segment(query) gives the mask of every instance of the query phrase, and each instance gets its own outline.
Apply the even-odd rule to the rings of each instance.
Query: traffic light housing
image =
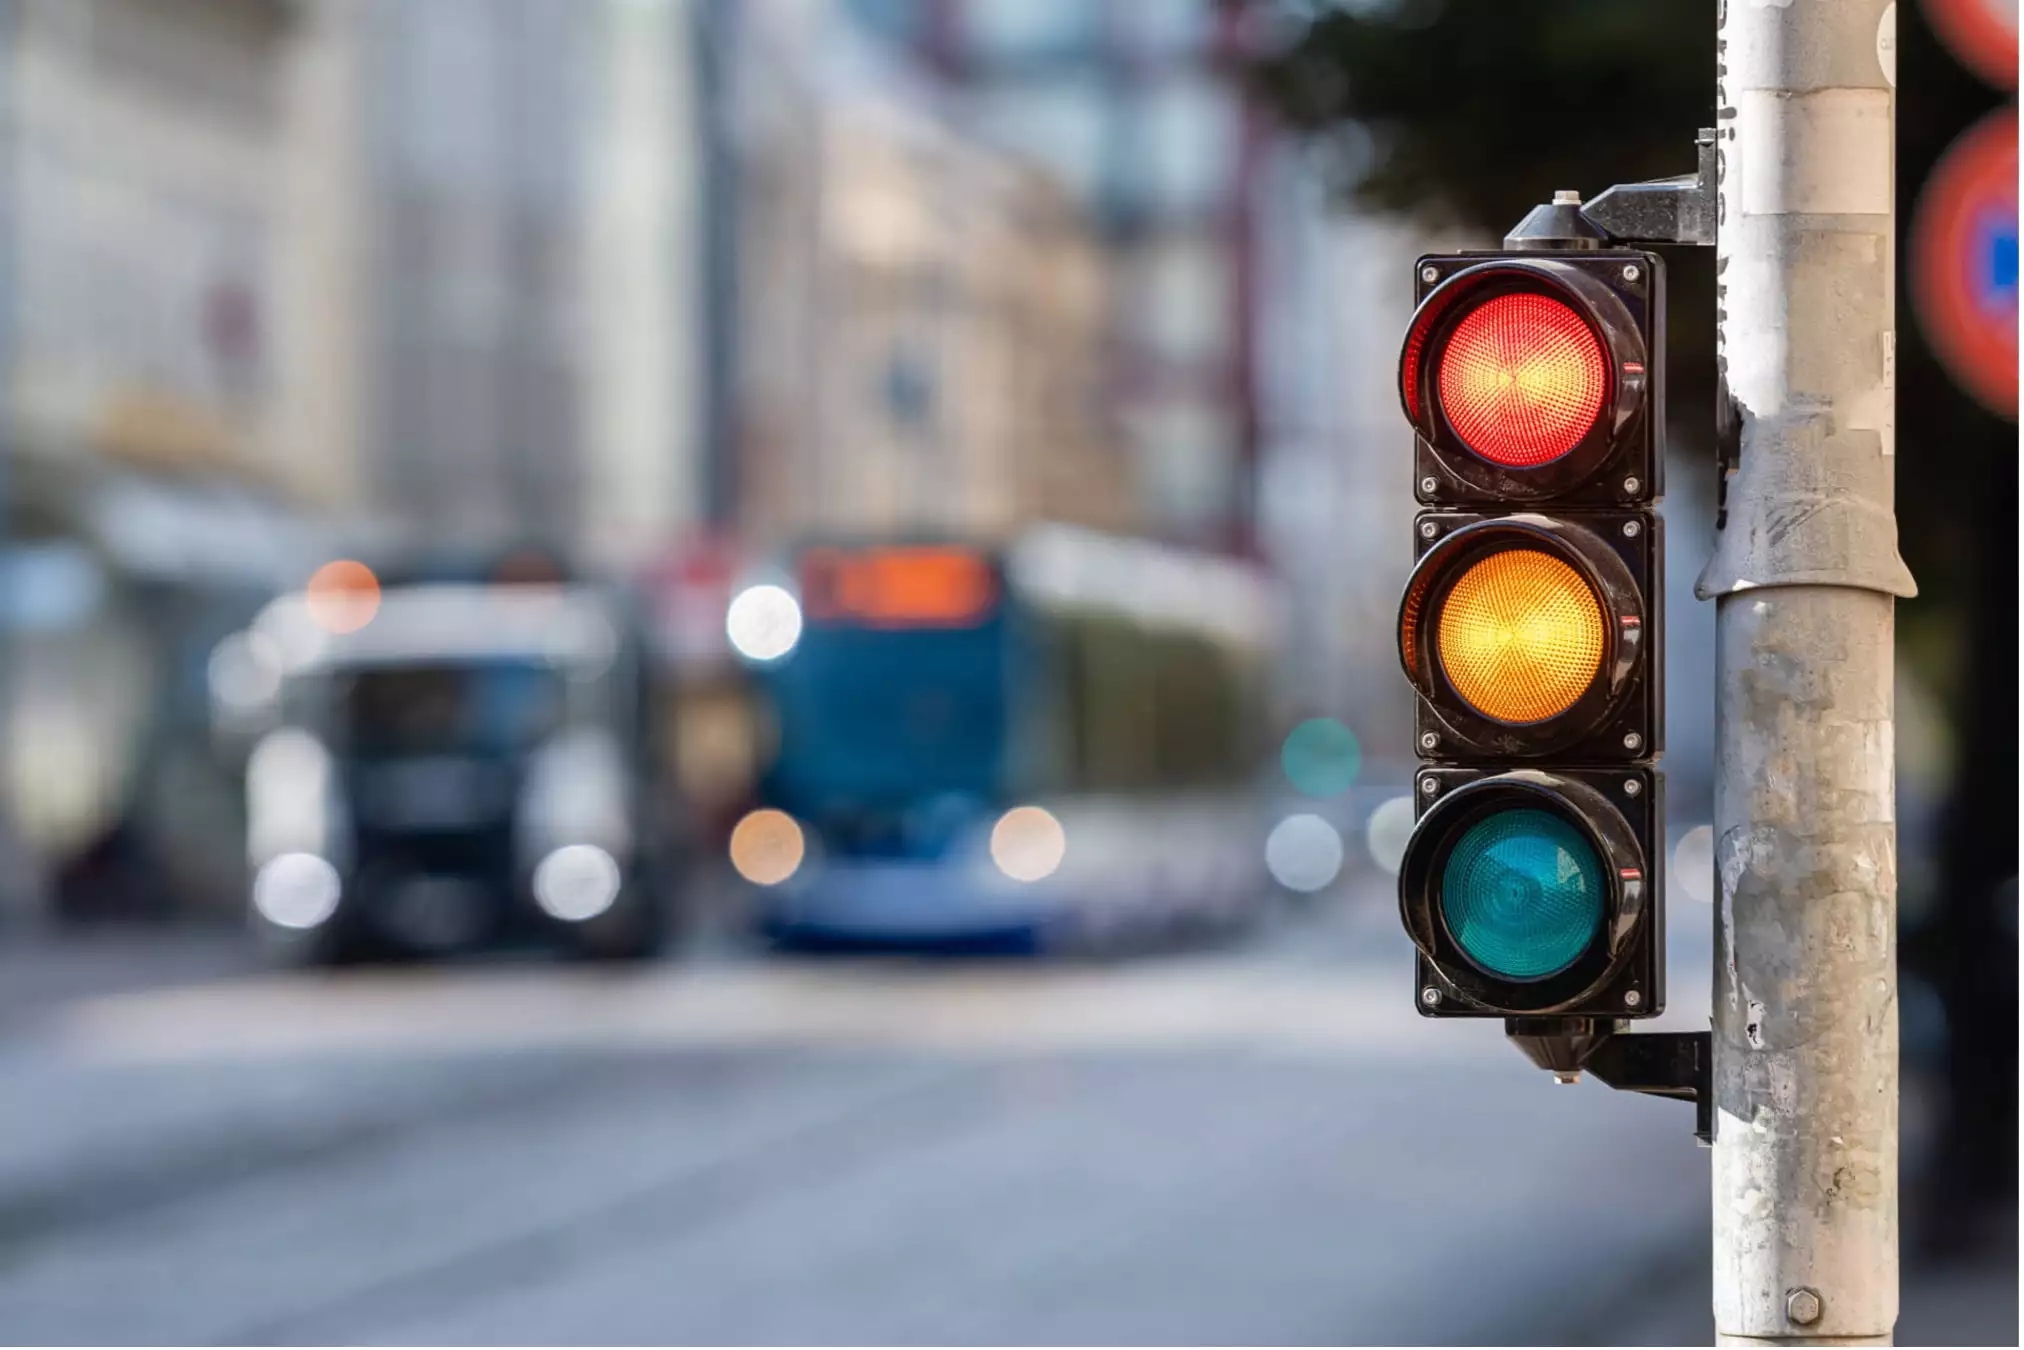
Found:
[[[1593,1027],[1663,1011],[1663,778],[1651,765],[1663,748],[1663,535],[1652,506],[1663,488],[1664,268],[1658,256],[1581,239],[1554,246],[1421,257],[1415,264],[1417,308],[1400,350],[1400,403],[1415,433],[1414,566],[1400,604],[1399,659],[1415,692],[1416,824],[1400,870],[1401,916],[1417,951],[1416,1001],[1426,1017],[1504,1017],[1513,1034],[1536,1032],[1545,1019],[1590,1019]]]

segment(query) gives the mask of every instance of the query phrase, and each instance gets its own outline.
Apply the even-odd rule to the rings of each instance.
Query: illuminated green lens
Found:
[[[1510,810],[1489,815],[1465,831],[1450,853],[1442,876],[1441,903],[1447,927],[1465,954],[1488,974],[1515,980],[1539,979],[1566,969],[1587,950],[1604,922],[1604,890],[1601,863],[1592,845],[1564,819],[1541,810]]]

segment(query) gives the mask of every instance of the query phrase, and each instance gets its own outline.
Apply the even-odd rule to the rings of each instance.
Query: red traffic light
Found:
[[[1420,438],[1419,495],[1423,501],[1442,504],[1568,498],[1614,503],[1645,500],[1657,494],[1657,461],[1649,403],[1654,390],[1650,372],[1662,310],[1662,274],[1647,254],[1611,253],[1572,258],[1468,255],[1422,259],[1420,277],[1425,289],[1402,348],[1398,380],[1402,403]]]
[[[1594,330],[1572,307],[1552,297],[1529,293],[1497,295],[1462,315],[1438,356],[1438,397],[1450,424],[1467,447],[1493,463],[1522,468],[1550,462],[1571,451],[1596,423],[1609,389],[1610,376],[1603,345]]]

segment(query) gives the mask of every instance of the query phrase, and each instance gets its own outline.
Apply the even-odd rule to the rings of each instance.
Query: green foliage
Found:
[[[1253,0],[1265,13],[1294,20],[1292,39],[1254,68],[1257,85],[1286,121],[1334,149],[1344,185],[1369,207],[1477,227],[1498,235],[1556,188],[1575,188],[1588,195],[1612,184],[1690,171],[1695,130],[1714,124],[1714,0],[1403,0],[1396,5],[1315,6],[1304,23],[1284,4]]]

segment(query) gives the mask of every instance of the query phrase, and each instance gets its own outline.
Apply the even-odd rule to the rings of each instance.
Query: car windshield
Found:
[[[354,755],[370,758],[454,753],[507,755],[533,746],[560,726],[566,710],[567,674],[547,663],[530,660],[498,660],[362,669],[338,676],[335,701],[342,731]]]

